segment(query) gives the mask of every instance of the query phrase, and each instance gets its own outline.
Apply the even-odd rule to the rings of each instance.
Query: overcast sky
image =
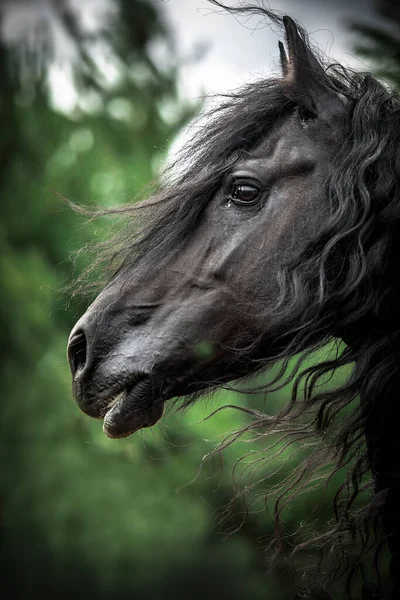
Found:
[[[176,37],[177,48],[181,56],[189,55],[195,44],[203,44],[209,49],[199,64],[184,66],[181,71],[181,90],[184,95],[195,98],[200,94],[210,92],[223,92],[261,74],[267,75],[279,68],[278,36],[277,31],[264,26],[256,29],[260,24],[260,18],[254,16],[250,21],[224,13],[204,0],[152,0],[162,10],[164,17]],[[372,0],[271,0],[270,6],[300,21],[320,48],[334,59],[356,68],[364,69],[368,67],[353,55],[354,34],[349,31],[348,22],[352,21],[369,20],[373,19]],[[237,5],[236,0],[226,0],[227,5]]]
[[[283,36],[275,29],[265,25],[259,17],[246,18],[234,16],[217,8],[205,0],[147,0],[160,10],[174,38],[180,66],[179,85],[181,96],[192,99],[212,93],[225,92],[259,76],[279,72],[278,40]],[[302,23],[320,49],[334,59],[356,68],[363,69],[369,68],[353,55],[354,36],[348,27],[349,21],[373,20],[373,0],[270,0],[270,7],[293,17]],[[26,45],[35,43],[33,22],[47,21],[52,28],[59,59],[50,72],[55,104],[62,110],[70,113],[78,99],[68,76],[68,63],[71,64],[71,58],[68,54],[72,47],[55,17],[53,0],[1,0],[0,6],[6,7],[2,25],[2,38],[19,45],[22,41]],[[80,12],[86,28],[96,27],[114,4],[113,0],[68,0]],[[154,58],[161,64],[165,57],[165,48],[155,42],[152,49]],[[198,46],[205,49],[201,59],[196,62],[186,60]],[[239,0],[225,0],[228,5],[235,6]],[[249,0],[249,2],[262,4],[263,0]]]

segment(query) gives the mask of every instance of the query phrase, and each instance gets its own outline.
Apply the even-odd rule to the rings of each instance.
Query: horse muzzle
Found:
[[[68,357],[73,379],[73,393],[78,405],[85,414],[104,421],[103,429],[106,435],[114,438],[125,437],[144,427],[151,427],[162,417],[165,400],[175,397],[197,394],[215,386],[216,379],[220,383],[244,374],[243,362],[239,356],[239,365],[229,347],[235,346],[235,338],[226,339],[226,333],[240,331],[240,326],[226,319],[226,313],[215,300],[216,292],[199,293],[197,289],[195,298],[177,298],[163,304],[139,304],[130,298],[131,308],[126,308],[126,302],[112,300],[112,293],[101,294],[78,322],[71,333],[68,345]]]
[[[125,438],[140,429],[153,426],[161,417],[163,413],[164,402],[160,393],[160,386],[148,369],[135,368],[131,366],[131,361],[128,362],[114,353],[111,359],[99,360],[99,356],[106,355],[105,348],[97,348],[95,352],[90,341],[91,327],[82,318],[70,335],[67,350],[68,359],[73,379],[73,395],[80,409],[86,414],[94,418],[103,419],[103,431],[110,438]]]

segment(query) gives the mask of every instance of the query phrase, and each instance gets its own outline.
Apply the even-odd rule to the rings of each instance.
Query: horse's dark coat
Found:
[[[91,416],[104,418],[104,432],[111,437],[122,437],[154,423],[162,416],[164,402],[172,397],[192,395],[257,371],[301,352],[318,348],[335,335],[348,345],[334,358],[304,370],[296,378],[291,402],[272,424],[292,423],[313,406],[316,415],[306,431],[317,435],[334,429],[333,453],[337,469],[355,459],[349,475],[348,507],[339,515],[335,531],[326,533],[342,547],[344,531],[362,530],[372,516],[356,522],[347,509],[353,508],[365,472],[372,470],[376,491],[370,507],[376,506],[390,545],[395,598],[400,596],[400,527],[397,507],[400,496],[397,422],[393,413],[398,386],[399,332],[397,253],[400,216],[400,102],[398,96],[369,75],[350,72],[337,65],[327,69],[311,51],[304,32],[288,18],[260,8],[240,9],[262,14],[285,27],[288,53],[280,46],[284,77],[255,83],[229,98],[214,114],[211,125],[199,135],[187,153],[187,168],[156,193],[152,206],[143,207],[140,239],[126,239],[117,253],[119,264],[113,277],[70,334],[69,353],[75,395],[81,409]],[[314,391],[321,376],[347,363],[355,364],[350,380],[334,391]],[[340,410],[360,395],[361,402],[340,429],[334,430]],[[254,412],[257,427],[271,427],[271,420]],[[299,397],[300,381],[306,382],[303,397]]]

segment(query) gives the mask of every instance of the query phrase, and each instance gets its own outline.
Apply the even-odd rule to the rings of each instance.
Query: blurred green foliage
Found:
[[[247,422],[245,414],[225,409],[209,419],[204,418],[217,407],[233,403],[263,406],[263,398],[224,392],[181,413],[169,412],[156,427],[123,441],[111,441],[103,436],[100,423],[82,415],[72,401],[65,347],[70,329],[89,301],[70,298],[63,285],[83,269],[89,257],[83,252],[73,261],[74,252],[106,235],[108,223],[90,221],[73,213],[50,188],[85,206],[111,206],[138,197],[153,177],[169,143],[195,110],[178,99],[176,72],[171,41],[154,5],[141,0],[117,0],[113,17],[95,31],[87,33],[66,1],[54,1],[56,19],[72,41],[78,58],[71,72],[78,98],[74,109],[65,114],[54,106],[47,77],[53,61],[50,42],[39,76],[19,78],[18,55],[0,40],[1,101],[0,170],[2,217],[0,228],[0,265],[1,375],[3,398],[1,405],[2,585],[13,597],[96,598],[106,600],[132,598],[228,598],[232,600],[289,599],[299,584],[285,559],[271,572],[262,547],[273,526],[265,509],[261,485],[247,522],[233,535],[226,535],[242,522],[244,508],[238,504],[221,530],[219,520],[234,493],[232,473],[239,458],[262,447],[242,439],[225,451],[221,463],[201,461],[222,438]],[[324,502],[321,488],[308,491],[301,505],[292,506],[285,514],[288,531],[294,532],[319,506],[321,523],[332,516],[329,509],[333,486]],[[116,68],[117,75],[111,83],[105,79],[90,48],[99,43]],[[287,450],[275,462],[261,465],[259,471],[290,470],[299,458]],[[164,44],[166,60],[162,67],[155,64],[148,49],[152,39]],[[269,399],[268,410],[275,410],[287,397],[287,389]],[[238,466],[237,475],[247,475],[249,456]]]
[[[357,33],[358,40],[354,47],[359,56],[366,59],[368,64],[372,66],[376,74],[388,82],[400,89],[400,5],[398,0],[374,0],[374,19],[368,21],[361,19],[356,23],[352,23],[352,30]]]

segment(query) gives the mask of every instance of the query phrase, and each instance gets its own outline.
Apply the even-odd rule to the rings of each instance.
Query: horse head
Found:
[[[289,55],[281,48],[284,78],[259,86],[253,108],[244,96],[218,124],[226,130],[209,134],[204,143],[211,155],[201,157],[203,164],[193,164],[158,207],[153,201],[152,252],[139,247],[127,256],[114,276],[72,331],[68,351],[77,401],[84,412],[96,417],[104,417],[104,432],[111,437],[125,436],[142,427],[151,425],[161,417],[164,402],[170,398],[194,393],[259,370],[259,359],[269,358],[277,352],[290,327],[282,321],[279,308],[287,312],[286,300],[281,298],[280,278],[284,269],[316,240],[329,216],[327,182],[343,142],[343,125],[348,103],[307,48],[293,21],[286,17],[285,22]],[[247,126],[252,132],[240,131]]]

